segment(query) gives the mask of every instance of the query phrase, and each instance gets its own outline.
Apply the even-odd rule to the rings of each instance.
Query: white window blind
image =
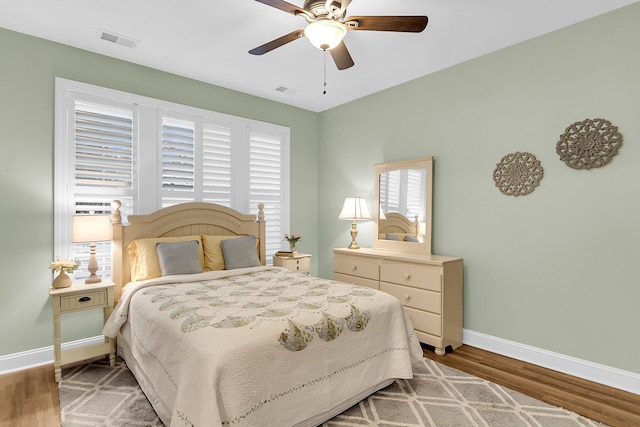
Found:
[[[203,152],[202,156],[203,162],[203,185],[204,201],[218,204],[230,207],[232,202],[232,158],[231,135],[231,127],[209,124],[203,125]]]
[[[270,219],[266,224],[267,253],[271,255],[281,249],[284,232],[281,216],[283,199],[282,142],[278,136],[264,134],[251,131],[250,136],[249,163],[249,180],[250,204],[252,208],[262,202],[265,206],[265,216]]]
[[[161,175],[162,203],[163,207],[185,202],[196,201],[195,186],[195,126],[193,122],[162,117],[161,140],[162,150],[161,159]]]
[[[90,187],[131,189],[133,184],[133,112],[129,110],[116,109],[105,105],[90,104],[85,102],[75,101],[75,186],[80,187]]]
[[[425,182],[426,178],[424,171],[417,169],[407,169],[407,181],[405,195],[407,206],[406,216],[412,220],[418,215],[418,219],[421,223],[425,221],[424,214],[424,207],[426,203],[424,199],[425,195],[424,189],[426,184]]]
[[[190,201],[202,201],[220,204],[248,213],[257,214],[257,203],[264,203],[267,226],[267,261],[281,246],[283,233],[289,223],[289,128],[264,123],[62,79],[56,79],[55,206],[55,257],[80,257],[82,264],[75,278],[87,276],[88,246],[71,244],[71,217],[76,214],[111,214],[111,200],[121,200],[124,223],[128,214],[148,214],[162,207]],[[97,244],[97,253],[101,276],[110,276],[110,242]]]
[[[423,171],[416,169],[397,169],[384,174],[380,179],[380,206],[383,212],[396,212],[401,214],[413,221],[417,214],[421,222],[425,220],[424,215],[425,198],[424,190],[426,183],[426,177]]]
[[[381,199],[380,201],[383,212],[397,212],[401,213],[401,202],[400,198],[401,192],[400,188],[401,186],[401,177],[400,170],[395,170],[384,174],[384,178],[381,176],[380,189],[380,195]]]
[[[91,214],[102,215],[111,213],[111,201],[116,198],[123,201],[125,211],[131,206],[133,183],[133,127],[134,113],[132,109],[118,108],[108,105],[75,100],[73,104],[73,117],[74,177],[72,191],[73,207],[72,214]],[[110,276],[111,264],[111,242],[97,242],[96,247],[96,257],[100,268],[99,275]],[[83,268],[79,268],[76,273],[76,278],[81,280],[89,276],[87,268],[89,256],[88,243],[74,243],[72,249],[73,257],[80,261]]]

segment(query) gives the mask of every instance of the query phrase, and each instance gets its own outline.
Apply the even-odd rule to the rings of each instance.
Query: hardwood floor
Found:
[[[459,370],[485,379],[553,405],[561,407],[612,427],[640,427],[640,395],[631,393],[585,380],[469,346],[464,345],[455,351],[439,357],[429,350],[424,350],[425,357]]]
[[[464,345],[455,351],[439,357],[431,351],[425,349],[425,357],[476,376],[483,378],[551,404],[562,407],[613,427],[627,427],[640,426],[640,396],[591,382],[468,346]],[[0,427],[56,427],[60,425],[59,403],[57,388],[53,374],[53,364],[0,376]]]
[[[61,423],[60,416],[58,392],[57,384],[54,379],[52,364],[7,374],[0,376],[0,427],[59,427]]]

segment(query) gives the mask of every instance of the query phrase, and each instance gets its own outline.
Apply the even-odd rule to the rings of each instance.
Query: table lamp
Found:
[[[107,215],[74,215],[72,222],[72,243],[90,243],[90,254],[88,268],[90,275],[85,281],[86,284],[101,283],[101,278],[96,275],[98,268],[98,263],[96,257],[96,242],[104,241],[108,241],[112,239],[112,231],[110,217]]]
[[[358,249],[360,248],[356,240],[357,232],[357,227],[356,222],[359,220],[364,220],[371,219],[371,216],[368,210],[365,199],[360,197],[346,197],[342,209],[339,215],[339,219],[346,220],[352,220],[352,224],[350,233],[352,239],[351,244],[347,247],[350,249]]]

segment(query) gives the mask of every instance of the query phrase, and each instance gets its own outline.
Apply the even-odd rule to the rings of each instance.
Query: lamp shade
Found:
[[[81,243],[107,241],[112,239],[112,231],[110,217],[107,215],[74,215],[72,221],[72,243]]]
[[[349,197],[344,199],[345,200],[341,211],[339,215],[339,219],[348,220],[360,220],[371,219],[371,216],[368,210],[365,199],[360,197]]]
[[[311,23],[306,26],[304,32],[305,35],[314,46],[323,50],[330,50],[337,46],[343,39],[347,32],[346,25],[340,22],[328,19],[322,19]]]

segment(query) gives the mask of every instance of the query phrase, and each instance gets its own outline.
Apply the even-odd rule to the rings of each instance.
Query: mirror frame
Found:
[[[408,253],[431,255],[432,233],[432,211],[433,189],[433,157],[424,157],[420,158],[376,164],[375,167],[375,189],[374,212],[374,231],[373,248]],[[425,190],[426,214],[424,242],[410,242],[379,239],[380,203],[380,175],[398,169],[425,169],[427,182]]]

